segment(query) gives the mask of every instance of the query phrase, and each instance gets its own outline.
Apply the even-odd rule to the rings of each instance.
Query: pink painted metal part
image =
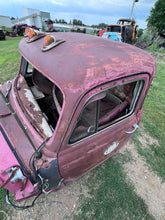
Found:
[[[1,155],[0,166],[1,170],[0,171],[0,184],[2,185],[9,177],[7,173],[5,171],[11,168],[12,167],[20,167],[20,165],[16,159],[13,153],[9,147],[7,141],[4,137],[4,133],[3,135],[1,130],[0,135],[0,144],[1,142],[0,149]],[[16,200],[19,200],[25,197],[26,198],[31,196],[31,194],[34,190],[34,188],[29,179],[28,179],[26,184],[26,188],[22,191],[21,190],[21,181],[14,183],[10,182],[4,187],[14,193],[15,195]]]

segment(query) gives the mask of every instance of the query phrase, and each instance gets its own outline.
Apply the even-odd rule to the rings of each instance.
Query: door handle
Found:
[[[130,134],[134,133],[134,132],[140,127],[136,124],[133,125],[133,130],[129,131],[125,131],[125,133]]]

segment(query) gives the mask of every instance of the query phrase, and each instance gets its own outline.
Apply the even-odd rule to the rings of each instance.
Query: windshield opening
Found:
[[[58,87],[35,68],[22,57],[22,62],[20,70],[20,74],[17,79],[16,86],[18,98],[21,107],[25,115],[28,119],[32,125],[43,138],[47,137],[51,137],[54,131],[58,121],[61,111],[63,103],[63,97],[62,93]]]
[[[121,33],[121,27],[119,26],[108,26],[107,29],[108,32],[114,32]]]

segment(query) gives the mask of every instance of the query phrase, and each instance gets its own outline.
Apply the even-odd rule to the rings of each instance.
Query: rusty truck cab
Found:
[[[1,163],[0,184],[15,194],[17,200],[21,200],[39,193],[44,192],[54,191],[73,181],[98,165],[113,155],[123,147],[137,128],[142,116],[142,105],[152,80],[155,73],[155,63],[152,57],[144,51],[129,45],[85,34],[71,33],[53,33],[50,34],[38,33],[36,37],[34,33],[29,34],[30,38],[26,37],[22,39],[19,45],[19,49],[22,56],[19,70],[17,75],[13,81],[0,86],[1,93],[0,114],[0,129],[1,151],[4,158],[0,157]]]

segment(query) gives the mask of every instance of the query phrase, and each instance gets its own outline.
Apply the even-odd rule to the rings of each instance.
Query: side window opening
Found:
[[[96,129],[96,122],[95,117],[96,119],[97,102],[93,102],[89,104],[84,108],[84,109],[82,113],[79,118],[75,128],[70,138],[70,143],[73,143],[86,137],[95,133]]]
[[[132,83],[125,84],[123,85],[119,85],[110,89],[106,91],[106,96],[104,99],[100,100],[101,104],[100,103],[101,108],[100,109],[99,126],[111,124],[113,121],[113,123],[119,118],[129,113],[131,109],[131,104],[133,100],[134,95],[134,91],[136,84],[136,82],[132,82]]]
[[[134,111],[138,101],[144,85],[144,80],[137,81],[131,82],[124,84],[115,86],[104,91],[96,95],[89,99],[89,100],[84,107],[81,114],[71,135],[69,140],[69,144],[72,144],[82,139],[92,135],[115,123],[129,115]]]
[[[63,103],[63,97],[62,93],[58,87],[41,73],[37,70],[23,58],[22,61],[22,65],[20,70],[20,74],[17,81],[17,92],[19,97],[20,103],[25,114],[30,120],[31,123],[43,138],[46,136],[52,136],[53,133],[60,115]]]

